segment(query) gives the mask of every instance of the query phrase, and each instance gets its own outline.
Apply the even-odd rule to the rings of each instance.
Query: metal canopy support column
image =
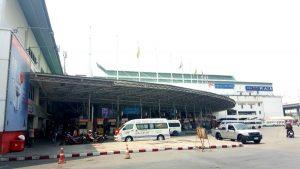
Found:
[[[88,101],[88,122],[87,129],[92,130],[93,130],[93,122],[91,116],[91,94],[89,94]]]
[[[195,113],[196,109],[195,111],[196,107],[195,109],[195,104],[193,104],[193,118],[195,121],[196,118]]]
[[[140,97],[140,108],[141,116],[141,120],[143,117],[143,112],[142,105],[142,101]]]
[[[91,94],[89,94],[88,101],[88,116],[89,122],[91,119],[91,114],[90,110],[91,102]]]
[[[173,107],[174,115],[174,119],[178,119],[176,117],[177,111],[174,103],[173,102]]]
[[[158,108],[159,118],[161,118],[161,113],[160,109],[161,111],[160,103],[160,99],[157,101],[159,101],[158,104]]]
[[[187,111],[187,106],[185,104],[185,118],[187,119],[188,118]]]
[[[119,104],[120,100],[119,102],[119,97],[117,97],[117,127],[119,127],[121,125],[122,121],[122,115],[120,111],[120,106],[119,108],[120,105]]]

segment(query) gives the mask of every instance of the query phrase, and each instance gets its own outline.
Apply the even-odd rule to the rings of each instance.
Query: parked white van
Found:
[[[167,119],[158,118],[156,119],[137,119],[128,121],[117,130],[115,131],[115,135],[114,137],[116,141],[124,141],[145,140],[164,140],[170,138],[170,134],[169,127]]]
[[[168,120],[168,122],[170,130],[170,135],[178,136],[181,132],[182,131],[181,128],[181,124],[179,120]]]

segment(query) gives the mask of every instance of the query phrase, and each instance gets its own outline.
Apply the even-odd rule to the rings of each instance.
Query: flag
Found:
[[[182,60],[178,68],[178,69],[182,69],[183,65]]]
[[[197,73],[197,69],[195,69],[194,74],[195,76]]]
[[[138,45],[137,54],[137,59],[139,59],[140,55],[140,47]]]

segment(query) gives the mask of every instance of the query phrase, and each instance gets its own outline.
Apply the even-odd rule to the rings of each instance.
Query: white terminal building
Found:
[[[234,120],[257,119],[265,120],[274,117],[280,117],[284,116],[281,96],[275,96],[273,93],[273,87],[272,83],[262,82],[245,82],[236,80],[233,76],[229,75],[194,74],[182,73],[145,72],[113,70],[109,70],[98,64],[97,63],[98,68],[104,73],[104,77],[110,79],[114,79],[145,82],[152,83],[166,84],[188,88],[205,91],[227,96],[235,100],[236,104],[234,108],[229,110],[218,112],[214,114],[217,120]]]

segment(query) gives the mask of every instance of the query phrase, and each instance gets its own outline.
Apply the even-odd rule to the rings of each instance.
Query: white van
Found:
[[[170,130],[170,135],[178,136],[181,132],[182,131],[181,128],[181,124],[179,120],[168,120],[168,122]]]
[[[167,119],[157,118],[159,119],[137,119],[128,121],[117,130],[115,131],[115,135],[114,137],[116,141],[124,141],[145,140],[164,140],[170,138],[169,126],[168,123]]]

